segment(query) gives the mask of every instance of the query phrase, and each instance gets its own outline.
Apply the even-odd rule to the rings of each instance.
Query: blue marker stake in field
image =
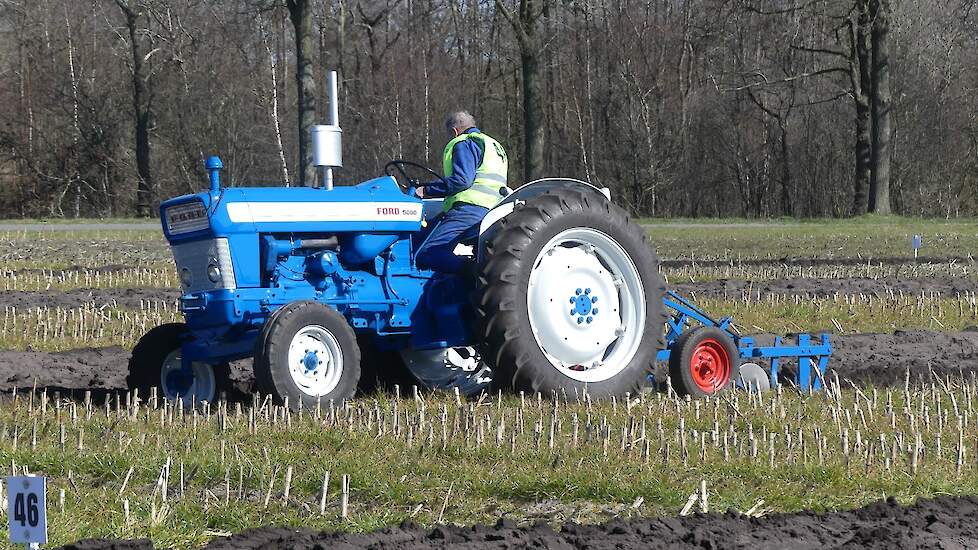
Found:
[[[922,246],[922,239],[920,235],[916,234],[912,236],[911,243],[915,260],[917,259],[918,255],[918,251]]]

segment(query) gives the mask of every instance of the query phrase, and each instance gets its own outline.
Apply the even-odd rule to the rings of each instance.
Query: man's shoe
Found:
[[[460,369],[467,372],[471,372],[475,371],[479,363],[479,357],[474,348],[464,346],[450,348],[446,351],[445,360],[447,366]]]

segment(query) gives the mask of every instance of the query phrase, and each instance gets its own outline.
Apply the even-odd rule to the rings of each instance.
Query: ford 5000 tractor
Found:
[[[417,269],[414,255],[440,217],[441,199],[419,199],[413,190],[418,181],[407,176],[421,167],[431,178],[439,176],[418,164],[395,160],[388,164],[385,175],[351,186],[332,186],[332,167],[341,166],[340,135],[334,108],[331,125],[317,127],[312,135],[316,164],[327,167],[322,187],[227,188],[220,185],[221,160],[209,157],[210,190],[165,201],[160,208],[163,230],[172,250],[183,291],[179,304],[186,322],[155,327],[135,346],[127,382],[145,397],[155,386],[167,398],[211,402],[227,383],[229,362],[252,357],[257,390],[296,407],[353,397],[362,378],[375,380],[404,367],[428,388],[458,388],[467,395],[491,385],[538,392],[586,392],[592,395],[624,394],[644,384],[664,341],[664,287],[655,253],[624,210],[610,202],[608,191],[571,179],[543,179],[526,184],[503,197],[482,222],[478,239],[457,248],[457,253],[471,253],[474,268],[456,276]]]

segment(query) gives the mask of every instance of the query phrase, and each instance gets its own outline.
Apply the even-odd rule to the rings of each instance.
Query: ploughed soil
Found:
[[[129,309],[139,309],[141,304],[157,301],[167,301],[175,306],[180,294],[179,290],[164,288],[112,288],[33,291],[0,291],[0,308],[12,306],[21,309],[44,307],[74,308],[90,304],[100,308],[105,306]]]
[[[351,549],[358,548],[387,549],[459,548],[468,549],[497,548],[609,549],[668,548],[729,549],[739,548],[770,549],[790,548],[795,549],[962,549],[978,547],[978,497],[945,497],[922,499],[906,508],[892,500],[880,501],[856,510],[818,514],[808,511],[792,514],[775,514],[752,519],[733,511],[722,514],[697,514],[685,517],[666,517],[616,520],[600,525],[565,524],[556,528],[546,524],[520,526],[503,519],[494,526],[457,527],[440,525],[428,530],[407,523],[366,534],[350,534],[279,527],[266,527],[248,530],[230,537],[215,539],[206,546],[207,550],[258,549],[276,550]],[[66,550],[153,549],[152,543],[146,539],[133,541],[85,540],[62,547]]]
[[[931,372],[942,377],[948,375],[958,376],[978,372],[978,329],[970,328],[961,332],[941,332],[926,330],[899,330],[889,334],[865,333],[861,334],[829,335],[833,349],[829,364],[830,371],[834,370],[842,380],[848,379],[858,383],[879,386],[903,385],[908,371],[913,384],[920,378],[928,378]],[[771,335],[754,336],[756,345],[771,345],[774,339]],[[785,338],[783,342],[790,342],[791,338]]]
[[[860,334],[832,335],[833,354],[829,364],[841,378],[879,386],[903,384],[908,369],[912,380],[929,376],[931,371],[939,375],[958,375],[978,371],[978,329],[959,332],[941,332],[925,330],[897,331],[890,334]],[[61,352],[45,352],[0,350],[0,391],[9,391],[14,388],[47,387],[52,391],[76,394],[85,390],[110,391],[124,390],[130,352],[120,347],[78,349]],[[244,360],[232,364],[232,392],[249,392],[252,378],[250,361]],[[769,345],[774,340],[772,335],[759,335],[754,337],[756,345]],[[383,364],[377,367],[383,372]]]
[[[118,346],[101,348],[84,348],[58,352],[18,351],[0,350],[0,391],[10,391],[14,389],[48,388],[49,392],[60,391],[64,396],[73,395],[78,396],[86,390],[92,390],[95,395],[127,389],[126,378],[131,351]],[[249,391],[253,380],[250,361],[239,361],[231,364],[231,393]]]
[[[787,256],[778,258],[716,259],[664,259],[660,261],[662,266],[672,268],[690,266],[714,267],[721,266],[776,266],[786,265],[806,267],[825,266],[851,266],[882,265],[889,266],[946,264],[953,263],[972,265],[976,259],[970,255],[966,257],[962,256],[922,257],[916,261],[911,258],[903,257],[888,257],[866,258],[850,257],[828,258],[814,258]]]
[[[978,280],[960,277],[948,277],[906,278],[852,278],[830,279],[802,278],[768,280],[755,282],[750,281],[725,279],[705,282],[669,284],[669,288],[682,295],[701,297],[739,299],[770,295],[796,295],[817,297],[830,296],[838,294],[854,295],[859,294],[871,295],[908,294],[914,295],[934,293],[949,297],[978,291]]]

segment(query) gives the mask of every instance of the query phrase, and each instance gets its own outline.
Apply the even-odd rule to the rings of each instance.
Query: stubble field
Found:
[[[734,391],[698,403],[655,392],[600,403],[578,396],[491,395],[472,402],[406,388],[296,413],[251,398],[248,364],[235,365],[236,398],[201,411],[185,410],[154,400],[136,401],[123,392],[128,349],[151,326],[179,319],[175,274],[166,244],[155,230],[15,231],[0,233],[0,387],[6,396],[0,404],[0,459],[9,471],[47,474],[52,541],[61,544],[87,537],[150,538],[157,547],[191,548],[250,527],[281,525],[363,532],[408,521],[421,525],[514,522],[478,536],[550,536],[519,526],[533,521],[594,523],[613,519],[677,515],[683,508],[750,513],[748,524],[782,525],[775,512],[848,510],[891,496],[906,505],[918,497],[978,494],[978,308],[974,253],[978,248],[978,224],[872,218],[846,222],[743,224],[654,223],[647,227],[670,287],[718,315],[734,315],[739,331],[762,339],[800,331],[830,331],[835,349],[830,391],[807,395],[788,389],[759,396]],[[415,545],[438,544],[428,529],[395,533]],[[669,527],[680,542],[698,529],[694,515]],[[626,534],[669,540],[660,528],[630,525]],[[916,260],[909,245],[912,234],[922,234],[925,244]],[[935,501],[932,507],[955,509],[965,505]],[[281,538],[289,531],[259,535]]]

